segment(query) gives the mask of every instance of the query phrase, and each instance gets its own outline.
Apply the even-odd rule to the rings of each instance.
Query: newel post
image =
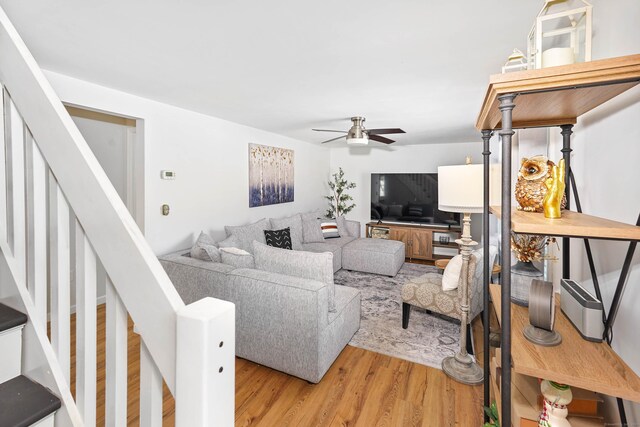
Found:
[[[234,423],[235,391],[235,304],[212,298],[205,298],[179,309],[177,316],[176,404],[176,427],[218,426],[223,427],[232,427]]]

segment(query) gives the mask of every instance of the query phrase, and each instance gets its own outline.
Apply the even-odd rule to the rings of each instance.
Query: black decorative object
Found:
[[[264,230],[265,237],[267,245],[278,248],[292,250],[292,242],[290,232],[290,228],[289,227],[279,230]]]

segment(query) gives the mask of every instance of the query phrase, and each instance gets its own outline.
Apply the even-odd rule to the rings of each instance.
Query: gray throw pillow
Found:
[[[269,219],[262,219],[252,224],[241,226],[225,226],[225,230],[228,236],[234,236],[238,238],[239,242],[239,248],[251,253],[253,249],[252,243],[254,240],[262,243],[266,243],[264,232],[264,230],[271,230],[271,225]]]
[[[218,247],[221,248],[232,247],[239,248],[240,244],[240,240],[235,236],[230,236],[225,239],[225,240],[218,242]]]
[[[303,250],[302,246],[303,238],[303,234],[302,219],[300,213],[286,218],[270,219],[272,228],[277,230],[289,227],[292,244],[292,250]]]
[[[322,212],[318,210],[307,213],[301,214],[303,234],[303,243],[315,243],[324,242],[324,237],[323,237],[319,218],[322,218]]]
[[[291,251],[284,249],[275,248],[258,242],[253,242],[254,252],[255,268],[266,271],[297,277],[319,281],[327,285],[329,292],[328,311],[332,312],[336,312],[335,297],[335,286],[333,272],[333,254],[329,252],[316,253],[303,251]]]
[[[220,252],[213,239],[207,234],[202,231],[199,236],[195,243],[191,249],[190,254],[191,258],[202,260],[204,261],[221,262],[221,257]]]
[[[336,219],[338,230],[339,235],[342,237],[347,237],[352,235],[349,232],[348,227],[346,221],[347,221],[345,217],[343,216],[338,216]]]
[[[221,255],[222,263],[238,268],[255,268],[254,256],[248,253],[242,254],[227,251],[226,248],[220,250]]]

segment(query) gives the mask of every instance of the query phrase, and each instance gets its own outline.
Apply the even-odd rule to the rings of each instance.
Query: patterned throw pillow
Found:
[[[339,238],[340,236],[338,229],[337,221],[333,219],[323,219],[320,224],[320,225],[324,239]]]
[[[265,237],[267,245],[278,248],[292,250],[292,241],[289,227],[278,230],[264,230]]]

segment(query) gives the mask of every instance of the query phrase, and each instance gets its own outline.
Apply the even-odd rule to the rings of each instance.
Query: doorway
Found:
[[[143,121],[140,119],[98,111],[74,105],[65,105],[65,107],[127,208],[144,234],[144,156]]]

